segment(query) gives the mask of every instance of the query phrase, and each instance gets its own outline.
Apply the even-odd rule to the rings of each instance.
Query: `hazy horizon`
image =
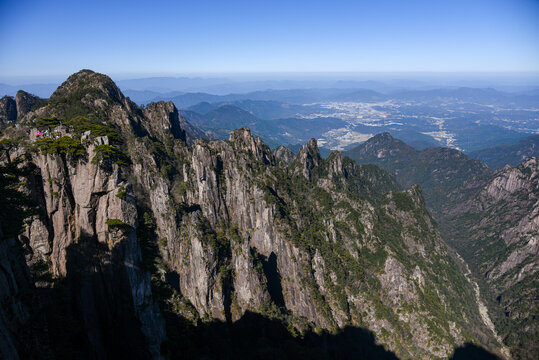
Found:
[[[368,72],[342,72],[338,71],[330,72],[319,71],[307,72],[229,72],[167,73],[153,73],[137,72],[129,73],[103,72],[87,67],[67,73],[46,75],[28,75],[22,76],[0,75],[0,83],[12,85],[43,83],[51,83],[65,80],[69,76],[80,70],[87,69],[105,74],[118,81],[127,80],[170,78],[209,79],[221,79],[230,81],[299,80],[340,80],[363,81],[394,81],[403,79],[421,81],[443,80],[490,79],[495,81],[526,82],[534,82],[539,83],[539,71],[501,71],[497,72],[485,71],[412,71],[404,72],[400,71]]]
[[[235,94],[245,94],[256,91],[300,89],[329,89],[333,88],[366,89],[386,93],[402,90],[428,90],[440,88],[491,88],[505,92],[515,92],[536,91],[539,87],[539,73],[510,73],[444,72],[391,72],[351,73],[329,72],[290,73],[224,73],[202,74],[170,74],[158,76],[150,76],[153,74],[131,74],[127,75],[107,74],[124,91],[151,91],[156,93],[187,92],[200,92],[218,95]],[[20,89],[42,97],[48,97],[71,73],[60,76],[50,77],[0,77],[0,97],[6,95],[12,96]]]

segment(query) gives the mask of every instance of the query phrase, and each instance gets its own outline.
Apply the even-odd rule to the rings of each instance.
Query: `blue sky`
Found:
[[[393,1],[293,1],[237,1],[233,0],[209,1],[96,1],[16,1],[0,0],[0,81],[16,77],[47,77],[62,76],[86,68],[117,76],[150,75],[180,75],[220,73],[326,72],[539,72],[539,0]]]

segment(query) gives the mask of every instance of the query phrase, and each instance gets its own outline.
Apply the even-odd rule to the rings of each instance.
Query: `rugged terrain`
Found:
[[[402,185],[419,184],[424,190],[427,205],[433,212],[446,242],[458,251],[470,267],[472,273],[481,286],[481,291],[494,318],[494,322],[505,343],[510,347],[515,358],[534,358],[538,355],[537,342],[539,328],[537,315],[539,251],[537,245],[539,239],[538,160],[535,156],[514,167],[508,165],[494,173],[483,164],[455,150],[435,148],[418,151],[385,133],[378,135],[347,153],[359,163],[373,163],[394,173]]]
[[[18,118],[22,118],[26,114],[31,111],[34,106],[38,105],[43,103],[43,100],[38,97],[21,90],[19,90],[16,94],[15,98],[9,96],[5,96],[0,99],[0,124],[3,124],[9,121],[14,121]]]
[[[468,262],[486,281],[493,301],[502,308],[503,314],[497,320],[500,332],[505,338],[506,343],[515,349],[519,358],[534,358],[539,352],[537,341],[539,334],[538,320],[539,292],[539,158],[529,158],[517,167],[507,166],[496,174],[474,197],[455,208],[447,218],[444,225],[448,240]]]
[[[0,332],[4,334],[0,349],[5,357],[24,358],[37,354],[50,358],[77,357],[102,358],[240,358],[347,358],[352,357],[417,359],[448,358],[467,343],[504,355],[484,313],[472,282],[465,275],[466,264],[444,243],[418,186],[401,189],[393,175],[373,165],[359,165],[335,151],[323,160],[313,138],[295,156],[282,147],[274,152],[245,127],[232,132],[228,141],[189,140],[174,104],[161,102],[140,108],[123,95],[108,77],[85,69],[66,80],[44,104],[3,130],[3,175],[2,192],[13,194],[13,209],[36,209],[35,213],[20,214],[27,219],[19,234],[7,208],[1,208],[2,245],[5,249],[0,276],[0,299],[10,306],[0,308]]]

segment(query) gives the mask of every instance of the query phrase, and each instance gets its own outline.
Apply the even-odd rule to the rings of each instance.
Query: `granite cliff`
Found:
[[[5,96],[0,99],[0,124],[3,124],[9,121],[14,121],[22,117],[32,110],[33,107],[44,101],[38,97],[28,93],[22,90],[19,90],[14,98],[10,96]]]

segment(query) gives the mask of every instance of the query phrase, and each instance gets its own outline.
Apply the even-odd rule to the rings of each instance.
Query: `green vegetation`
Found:
[[[120,187],[120,190],[115,196],[121,199],[125,199],[127,195],[127,191],[126,191],[125,187],[121,186],[123,187]]]
[[[106,225],[107,225],[111,228],[115,228],[125,230],[131,228],[131,225],[122,221],[121,220],[112,218],[113,219],[107,219],[106,221]]]
[[[24,224],[24,220],[30,216],[38,214],[38,210],[36,202],[27,194],[21,191],[21,180],[30,174],[32,169],[27,166],[19,167],[23,160],[15,159],[14,161],[0,166],[0,227],[4,237],[15,236],[19,234]]]
[[[85,116],[95,115],[98,117],[106,115],[102,111],[95,107],[90,105],[92,99],[96,99],[103,96],[103,92],[97,89],[88,87],[80,83],[78,88],[63,92],[61,95],[51,96],[48,101],[48,106],[55,109],[55,113],[60,117],[66,119],[70,119],[76,116],[82,115]]]
[[[397,193],[393,193],[393,199],[397,208],[398,209],[404,211],[413,211],[416,207],[410,195],[406,192],[395,192]]]
[[[66,125],[70,131],[80,137],[84,133],[89,130],[93,136],[98,137],[103,136],[107,136],[110,140],[114,142],[119,140],[119,132],[114,128],[98,120],[85,117],[81,116],[77,116],[66,122],[63,124]]]
[[[38,150],[44,154],[55,154],[70,155],[76,157],[86,154],[86,151],[82,144],[80,140],[72,138],[68,136],[64,136],[57,139],[53,139],[49,137],[39,139],[34,142],[34,149]]]
[[[36,120],[34,124],[37,128],[42,129],[46,129],[51,130],[56,127],[62,124],[62,120],[58,118],[54,117],[49,117],[51,118],[43,118]]]
[[[92,160],[92,164],[98,164],[105,159],[109,159],[114,157],[117,155],[118,151],[117,149],[109,145],[104,144],[95,146],[94,151],[96,154]]]
[[[204,216],[197,224],[198,230],[201,232],[203,241],[205,245],[209,245],[215,252],[217,256],[221,259],[227,258],[230,254],[230,241],[225,230],[221,227],[218,231],[214,231],[208,221]]]

